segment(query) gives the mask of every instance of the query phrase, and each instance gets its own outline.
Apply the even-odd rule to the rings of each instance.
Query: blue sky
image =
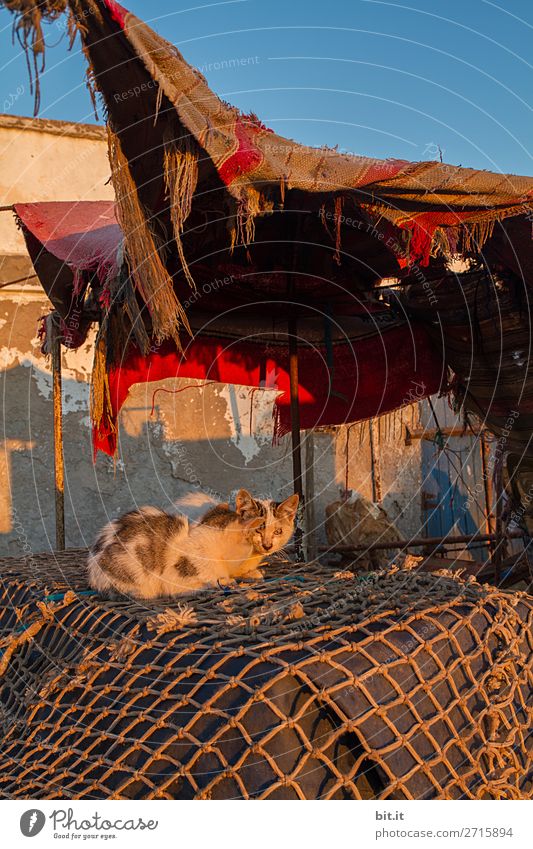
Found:
[[[124,4],[180,48],[187,60],[201,68],[216,93],[246,111],[254,111],[266,124],[282,134],[312,145],[328,144],[363,155],[413,159],[437,159],[439,146],[447,162],[512,173],[533,174],[531,143],[533,135],[531,46],[533,42],[533,0],[526,0],[340,0],[313,2],[302,0],[237,0],[195,6],[191,0],[130,0]],[[62,21],[46,27],[47,63],[42,79],[41,117],[90,122],[95,120],[84,84],[85,65],[77,42],[69,55]],[[4,9],[0,14],[0,111],[31,116],[33,109],[25,62],[20,46],[11,44],[11,16]]]

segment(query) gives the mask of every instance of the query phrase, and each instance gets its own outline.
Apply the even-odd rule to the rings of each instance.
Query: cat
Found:
[[[219,504],[211,508],[197,524],[190,526],[186,518],[154,507],[145,507],[130,512],[104,526],[88,555],[89,584],[98,591],[113,591],[139,598],[152,598],[178,595],[218,584],[227,584],[240,577],[263,578],[260,568],[266,557],[282,549],[292,536],[299,497],[295,494],[280,503],[253,498],[245,489],[237,493],[235,510],[231,510],[228,504]]]

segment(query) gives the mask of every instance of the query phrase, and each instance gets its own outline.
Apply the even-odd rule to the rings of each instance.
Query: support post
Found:
[[[314,432],[312,429],[306,432],[305,441],[305,492],[306,496],[305,511],[305,520],[306,542],[307,556],[309,560],[316,560],[318,552],[317,549],[316,526],[315,504],[314,467]]]
[[[53,423],[54,459],[55,512],[56,548],[59,552],[65,550],[64,490],[63,426],[62,417],[62,391],[61,368],[61,347],[59,326],[54,315],[51,325],[51,350],[53,393]]]
[[[490,452],[485,433],[482,429],[480,436],[480,442],[482,469],[484,484],[485,512],[486,514],[486,530],[487,534],[493,534],[494,530],[493,493],[492,482],[489,469],[490,463]],[[491,540],[489,547],[491,555],[494,553],[494,547]]]
[[[369,436],[371,459],[372,491],[372,495],[374,503],[381,503],[382,499],[382,493],[380,467],[380,462],[378,449],[379,445],[379,432],[376,428],[376,422],[374,418],[369,419]]]
[[[302,466],[300,420],[299,397],[298,355],[297,322],[295,308],[291,303],[289,309],[288,331],[289,337],[289,368],[292,453],[293,481],[294,492],[298,494],[300,498],[299,516],[304,515]],[[294,536],[297,560],[302,562],[304,558],[303,549],[303,535],[301,525],[297,522]],[[289,295],[293,296],[293,283],[289,287]]]
[[[495,539],[492,560],[494,567],[494,582],[498,587],[501,575],[501,564],[506,555],[506,543],[503,525],[503,499],[504,495],[503,478],[503,460],[504,456],[503,451],[504,442],[501,435],[498,442],[498,459],[495,465],[494,472],[495,521]]]
[[[290,387],[291,430],[292,440],[292,455],[293,471],[294,491],[301,496],[303,495],[302,460],[301,455],[300,414],[298,393],[299,387],[298,364],[297,329],[296,317],[289,318],[289,365]]]

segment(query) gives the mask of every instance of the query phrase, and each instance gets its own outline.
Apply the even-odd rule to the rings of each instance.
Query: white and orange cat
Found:
[[[218,584],[226,584],[240,577],[263,578],[259,568],[267,557],[283,548],[292,536],[299,497],[294,494],[281,503],[253,498],[246,490],[240,490],[236,497],[236,510],[231,510],[228,504],[219,504],[209,510],[196,525],[190,525],[185,516],[171,514],[154,507],[145,507],[128,513],[106,525],[100,533],[89,553],[88,564],[89,583],[98,591],[113,591],[141,598],[178,595]]]

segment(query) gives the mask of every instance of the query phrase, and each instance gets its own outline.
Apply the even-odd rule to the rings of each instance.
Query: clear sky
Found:
[[[364,155],[418,160],[439,158],[439,146],[446,162],[514,173],[533,174],[531,143],[533,137],[532,90],[533,0],[365,0],[233,0],[195,5],[193,0],[128,0],[124,4],[179,47],[187,60],[201,68],[215,92],[245,111],[252,111],[277,132],[311,145],[326,144]],[[42,75],[41,117],[90,122],[95,121],[83,78],[85,65],[77,42],[69,55],[63,21],[47,26],[46,70]],[[33,109],[24,57],[19,46],[11,44],[11,17],[3,8],[0,14],[0,112],[31,116]]]

